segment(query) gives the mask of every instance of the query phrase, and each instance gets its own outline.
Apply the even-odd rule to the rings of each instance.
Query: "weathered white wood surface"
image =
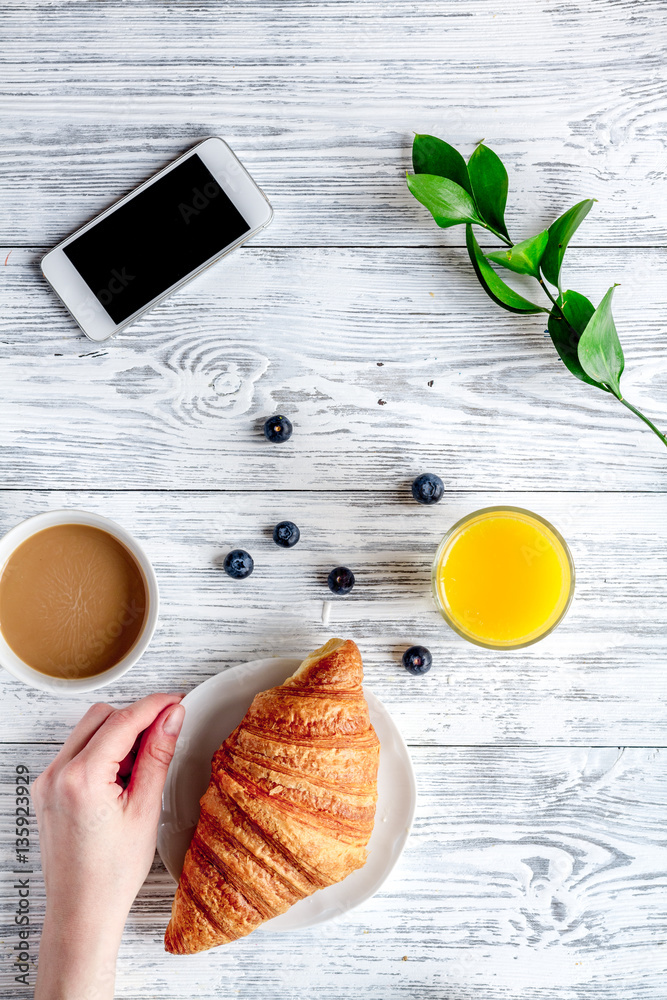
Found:
[[[127,1000],[236,997],[252,1000],[259,996],[337,1000],[362,993],[376,1000],[443,998],[450,1000],[611,1000],[664,997],[664,942],[661,930],[667,920],[667,846],[664,819],[667,808],[667,779],[663,751],[642,748],[415,748],[413,752],[420,792],[415,829],[397,869],[378,896],[331,924],[287,935],[260,932],[217,951],[188,958],[167,957],[161,949],[175,883],[156,863],[128,921],[119,963],[117,995]],[[10,793],[17,763],[26,763],[34,774],[46,766],[56,747],[5,747],[0,754],[2,816],[0,838],[6,856],[14,856]],[[32,913],[39,922],[44,904],[38,864],[31,866]],[[3,894],[11,914],[17,905],[13,871],[3,877]],[[26,995],[15,988],[3,962],[0,987],[7,998]],[[6,955],[13,942],[11,933],[2,950]],[[36,861],[36,831],[31,831]]]
[[[49,246],[202,136],[220,132],[229,137],[276,207],[276,223],[261,237],[265,245],[441,245],[441,234],[425,221],[402,184],[413,131],[432,131],[472,150],[482,137],[495,146],[511,168],[511,222],[535,231],[584,196],[601,199],[577,243],[628,246],[666,241],[664,4],[659,0],[598,0],[594,3],[557,5],[519,0],[345,0],[242,3],[201,0],[197,4],[112,0],[91,4],[84,0],[55,5],[49,0],[5,0],[1,91],[7,94],[0,146],[9,162],[0,179],[6,237],[21,245]],[[460,232],[445,238],[460,242]]]
[[[616,280],[615,314],[627,356],[626,396],[666,425],[667,149],[664,4],[659,0],[615,0],[555,5],[524,0],[315,0],[181,3],[7,0],[0,15],[0,202],[3,217],[0,285],[0,531],[46,507],[81,506],[115,517],[139,536],[155,564],[162,590],[162,625],[141,664],[102,696],[120,704],[158,688],[185,689],[245,658],[306,651],[332,633],[352,635],[364,650],[368,684],[388,705],[413,749],[421,798],[415,831],[400,867],[381,894],[344,920],[285,938],[257,935],[215,954],[174,961],[160,951],[173,886],[157,863],[129,920],[116,993],[125,1000],[231,996],[337,1000],[362,992],[380,1000],[664,1000],[667,934],[665,729],[667,626],[665,450],[629,413],[564,371],[538,318],[508,317],[486,298],[471,274],[459,230],[440,231],[404,188],[412,130],[436,132],[469,152],[482,137],[500,153],[510,170],[509,228],[525,237],[584,196],[599,198],[566,259],[567,284],[597,299]],[[275,222],[261,237],[120,336],[99,348],[84,339],[41,279],[37,260],[46,249],[200,138],[213,132],[227,137],[275,205]],[[555,521],[571,542],[579,580],[568,620],[542,644],[509,656],[476,649],[450,633],[429,602],[429,564],[440,533],[468,509],[499,502],[527,505]],[[3,863],[0,997],[29,997],[10,972],[15,935],[11,780],[20,761],[39,771],[92,698],[49,699],[0,677],[0,854]],[[327,570],[342,561],[356,570],[358,587],[321,622]],[[441,473],[449,491],[438,508],[422,509],[409,500],[408,483],[426,468]],[[399,665],[406,644],[426,641],[437,662],[428,677],[412,679]],[[253,577],[235,584],[219,568],[227,548],[241,544],[257,559]],[[263,417],[282,409],[295,419],[290,444],[270,447],[260,435]],[[284,516],[299,522],[303,541],[289,553],[274,547],[268,530]],[[30,878],[38,929],[44,895],[37,866]]]
[[[364,493],[187,493],[137,492],[97,493],[0,491],[0,531],[41,510],[68,507],[94,510],[121,522],[141,540],[156,569],[161,589],[160,625],[151,646],[135,669],[98,695],[106,700],[131,701],[149,690],[187,690],[219,670],[268,655],[304,655],[333,634],[354,637],[364,654],[367,683],[389,708],[411,744],[550,743],[663,745],[667,743],[664,697],[667,654],[667,581],[664,573],[667,532],[664,497],[653,494],[605,493],[450,493],[434,508],[419,507],[405,491],[383,499]],[[522,651],[498,653],[472,646],[449,630],[430,599],[430,565],[441,536],[463,514],[495,502],[530,507],[554,522],[570,541],[577,571],[576,596],[566,620],[550,637]],[[96,694],[54,699],[1,674],[2,740],[61,740]],[[421,641],[433,651],[435,666],[422,679],[408,675],[399,661],[405,648]],[[256,562],[249,579],[234,582],[220,569],[225,553],[236,546],[248,549]],[[355,590],[346,598],[333,598],[325,585],[329,570],[339,564],[350,565],[356,576]],[[277,548],[270,535],[274,524],[288,517],[299,525],[302,539],[292,551]],[[330,600],[330,620],[322,624],[323,602]]]
[[[0,270],[0,370],[3,376],[0,428],[3,485],[25,487],[321,489],[359,489],[393,493],[427,468],[438,472],[451,488],[664,490],[667,451],[653,434],[618,402],[569,375],[545,332],[545,316],[519,317],[501,310],[482,292],[463,249],[245,249],[195,282],[116,339],[97,345],[83,338],[38,273],[36,253],[15,249]],[[665,301],[667,257],[664,249],[572,251],[566,279],[598,301],[612,282],[619,281],[614,308],[628,358],[623,388],[627,398],[667,425],[667,371]],[[265,417],[285,411],[296,425],[291,442],[277,446],[266,443],[261,430]]]

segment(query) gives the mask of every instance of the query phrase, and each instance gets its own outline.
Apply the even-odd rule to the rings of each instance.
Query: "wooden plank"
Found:
[[[403,182],[413,131],[434,131],[470,152],[482,137],[506,160],[511,175],[510,224],[524,238],[585,196],[600,199],[577,242],[596,245],[651,244],[667,240],[663,130],[665,41],[660,0],[609,0],[563,9],[524,0],[433,0],[427,5],[388,0],[379,17],[375,6],[361,0],[291,3],[288,9],[269,2],[225,5],[224,17],[216,0],[187,4],[69,2],[55,18],[50,0],[15,1],[4,4],[1,143],[7,163],[0,177],[4,239],[19,245],[50,246],[200,138],[214,132],[226,135],[276,205],[276,222],[262,238],[264,245],[440,245],[443,237],[407,193]]]
[[[359,489],[392,494],[427,468],[440,472],[448,486],[463,489],[597,489],[664,490],[665,448],[637,419],[607,395],[578,381],[565,370],[545,333],[544,316],[524,318],[500,310],[482,293],[463,250],[401,249],[276,250],[247,248],[206,274],[116,339],[97,346],[84,338],[37,271],[34,251],[2,250],[0,314],[0,444],[4,486],[132,488]],[[621,281],[613,307],[628,359],[623,389],[629,399],[667,427],[667,393],[663,290],[667,276],[666,251],[573,251],[565,280],[597,301],[613,281]],[[296,424],[292,441],[272,446],[261,435],[264,418],[285,411]]]
[[[139,538],[156,568],[161,590],[160,624],[151,646],[135,669],[109,688],[72,698],[43,695],[2,672],[0,739],[23,742],[60,740],[90,702],[100,699],[122,704],[156,690],[186,691],[210,675],[244,661],[275,655],[305,655],[335,634],[356,639],[363,653],[368,686],[386,703],[408,741],[415,744],[608,744],[661,745],[666,742],[667,578],[665,571],[667,528],[664,498],[649,494],[607,493],[449,493],[435,508],[420,507],[405,493],[371,499],[367,493],[258,493],[56,492],[6,491],[0,492],[0,528],[3,532],[23,518],[42,510],[69,507],[94,510],[118,521]],[[437,613],[430,599],[430,564],[441,536],[461,516],[480,507],[501,503],[531,508],[556,524],[570,543],[577,571],[576,596],[567,618],[553,634],[531,648],[498,654],[472,645],[455,635]],[[349,598],[331,600],[328,624],[322,622],[323,602],[332,598],[325,582],[330,569],[340,564],[351,566],[358,580]],[[244,547],[255,557],[255,573],[245,581],[233,581],[220,569],[225,553],[233,547]],[[412,677],[401,666],[402,651],[418,642],[430,647],[435,664],[428,676]],[[270,538],[273,525],[288,517],[301,527],[301,542],[289,552],[277,547]]]
[[[664,834],[667,785],[663,751],[615,748],[413,748],[420,797],[414,830],[397,868],[378,896],[335,922],[288,935],[257,933],[222,949],[185,960],[164,955],[161,943],[175,885],[157,860],[128,921],[118,966],[117,997],[125,1000],[198,998],[271,996],[286,1000],[307,994],[315,1000],[334,1000],[362,992],[374,1000],[409,996],[419,1000],[440,996],[471,1000],[618,1000],[618,996],[654,1000],[664,997],[664,940],[667,933],[667,847]],[[6,871],[0,890],[4,910],[12,916],[17,900],[14,879],[13,791],[16,764],[25,762],[35,776],[51,758],[55,749],[15,745],[0,752],[1,797],[0,850]],[[0,945],[0,996],[13,999],[20,994],[9,971],[16,931],[9,927]],[[30,874],[31,915],[35,922],[31,951],[34,960],[45,898],[38,863]],[[38,844],[34,825],[31,831],[34,857]]]

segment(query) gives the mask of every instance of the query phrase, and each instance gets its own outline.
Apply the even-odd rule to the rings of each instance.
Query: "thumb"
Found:
[[[162,792],[168,768],[172,759],[185,714],[185,708],[180,704],[168,707],[161,713],[144,734],[136,758],[127,790],[129,800],[142,810],[159,810]]]

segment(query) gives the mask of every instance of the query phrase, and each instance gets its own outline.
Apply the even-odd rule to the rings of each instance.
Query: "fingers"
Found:
[[[125,708],[113,711],[90,739],[80,754],[82,763],[114,783],[120,762],[129,754],[138,735],[150,727],[160,713],[166,708],[180,702],[182,695],[158,693],[140,700]]]
[[[50,765],[55,770],[68,763],[84,748],[92,737],[114,711],[111,705],[100,703],[96,703],[90,707],[66,739],[61,749]]]
[[[127,790],[130,804],[135,804],[143,811],[154,813],[157,818],[160,809],[162,792],[168,768],[173,756],[178,736],[180,732],[185,713],[184,707],[179,704],[164,709],[142,738]]]
[[[141,740],[141,734],[136,739],[131,749],[122,761],[119,762],[118,771],[116,781],[122,788],[126,787],[131,773]]]

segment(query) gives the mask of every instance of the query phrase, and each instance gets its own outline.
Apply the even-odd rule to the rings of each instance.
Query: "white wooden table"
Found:
[[[433,131],[469,152],[482,137],[504,158],[511,176],[509,227],[526,237],[584,196],[599,199],[566,260],[567,282],[596,300],[617,280],[615,315],[627,355],[626,396],[667,426],[667,204],[664,5],[656,0],[608,0],[562,5],[530,0],[336,0],[159,2],[6,0],[0,28],[2,44],[0,323],[0,531],[33,513],[61,505],[88,508],[115,518],[141,538],[158,572],[163,600],[160,628],[141,664],[102,696],[120,705],[155,689],[188,690],[213,673],[266,654],[304,654],[331,634],[354,637],[364,653],[368,686],[388,705],[411,747],[421,793],[415,829],[400,865],[379,896],[337,922],[289,936],[259,933],[216,952],[179,960],[161,950],[174,885],[158,860],[130,916],[119,962],[117,996],[129,1000],[230,997],[491,1000],[664,999],[667,949],[667,696],[666,449],[624,409],[567,374],[537,318],[516,318],[496,308],[476,284],[458,230],[440,231],[404,188],[413,131]],[[217,133],[227,138],[274,203],[275,222],[262,236],[121,335],[98,347],[85,340],[38,274],[43,251],[202,137]],[[578,572],[577,594],[566,623],[544,642],[511,656],[469,646],[448,630],[429,602],[429,564],[442,531],[468,510],[502,501],[527,506],[555,521],[571,543]],[[92,698],[47,698],[3,674],[0,680],[3,862],[0,997],[29,997],[31,989],[15,984],[13,781],[19,763],[39,773]],[[359,583],[322,625],[327,571],[341,562],[353,567]],[[438,507],[421,509],[409,498],[409,482],[422,470],[440,473],[448,490]],[[257,570],[246,582],[232,582],[220,571],[223,554],[237,544],[254,554]],[[436,665],[427,677],[413,679],[400,666],[401,652],[415,641],[431,647]],[[263,419],[278,410],[296,424],[290,444],[272,447],[260,435]],[[299,523],[303,541],[289,553],[272,545],[270,528],[283,517]],[[31,878],[34,962],[43,896],[33,824]]]

